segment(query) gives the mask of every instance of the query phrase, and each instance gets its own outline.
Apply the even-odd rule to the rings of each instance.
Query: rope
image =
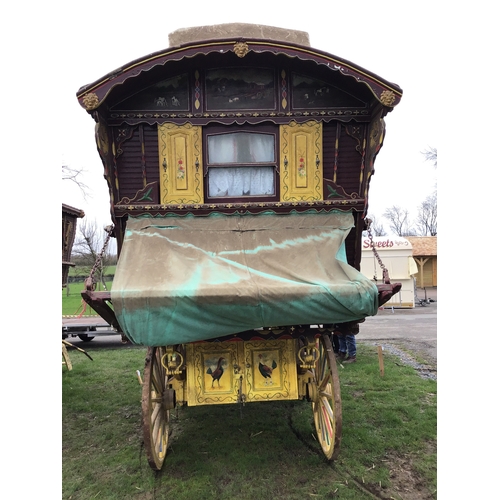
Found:
[[[83,297],[81,301],[83,306],[82,312],[77,316],[78,319],[82,317],[86,311],[87,304],[83,299]]]

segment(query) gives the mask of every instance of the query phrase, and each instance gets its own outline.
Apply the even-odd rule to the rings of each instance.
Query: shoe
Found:
[[[339,352],[335,354],[336,359],[342,362],[342,361],[346,359],[346,353],[344,352]]]
[[[344,364],[348,363],[352,363],[356,362],[356,356],[348,356],[348,358],[347,356],[343,362]]]

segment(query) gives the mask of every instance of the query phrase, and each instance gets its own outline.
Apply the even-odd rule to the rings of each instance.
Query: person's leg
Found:
[[[347,350],[346,339],[344,335],[337,335],[339,344],[339,348],[338,355],[339,359],[344,360],[347,354]]]
[[[356,340],[354,335],[350,334],[345,336],[345,341],[347,349],[347,353],[348,355],[345,361],[346,362],[354,362],[356,359]]]
[[[334,353],[338,353],[339,351],[339,340],[337,335],[333,333],[331,336],[332,345],[334,350]]]

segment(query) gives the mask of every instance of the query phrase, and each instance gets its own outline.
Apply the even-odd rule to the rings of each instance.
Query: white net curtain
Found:
[[[275,191],[274,181],[275,157],[275,136],[271,134],[239,132],[235,133],[208,136],[209,192],[209,197],[235,197],[273,195]]]

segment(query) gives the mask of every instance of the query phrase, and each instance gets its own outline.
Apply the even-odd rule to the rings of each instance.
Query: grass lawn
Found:
[[[71,500],[100,498],[110,500],[167,498],[216,500],[331,499],[361,500],[377,498],[412,499],[433,499],[437,497],[436,446],[437,386],[435,381],[421,378],[411,367],[402,366],[397,358],[385,354],[385,375],[380,377],[376,347],[358,343],[358,363],[339,368],[342,394],[343,420],[341,452],[337,461],[327,463],[316,440],[310,402],[302,401],[249,403],[245,405],[217,405],[179,408],[174,411],[168,454],[161,472],[155,473],[149,467],[143,446],[141,419],[141,389],[135,372],[143,369],[146,348],[133,346],[105,350],[91,344],[85,347],[94,362],[81,353],[69,350],[74,370],[68,371],[63,365],[62,382],[62,498]]]
[[[84,283],[82,280],[81,282],[69,283],[66,288],[62,288],[62,316],[68,316],[78,315],[83,312],[86,315],[94,315],[98,314],[89,307],[83,300],[81,296],[81,292],[84,288]],[[106,282],[107,290],[111,290],[112,281]],[[96,290],[103,290],[101,284],[98,284]]]

